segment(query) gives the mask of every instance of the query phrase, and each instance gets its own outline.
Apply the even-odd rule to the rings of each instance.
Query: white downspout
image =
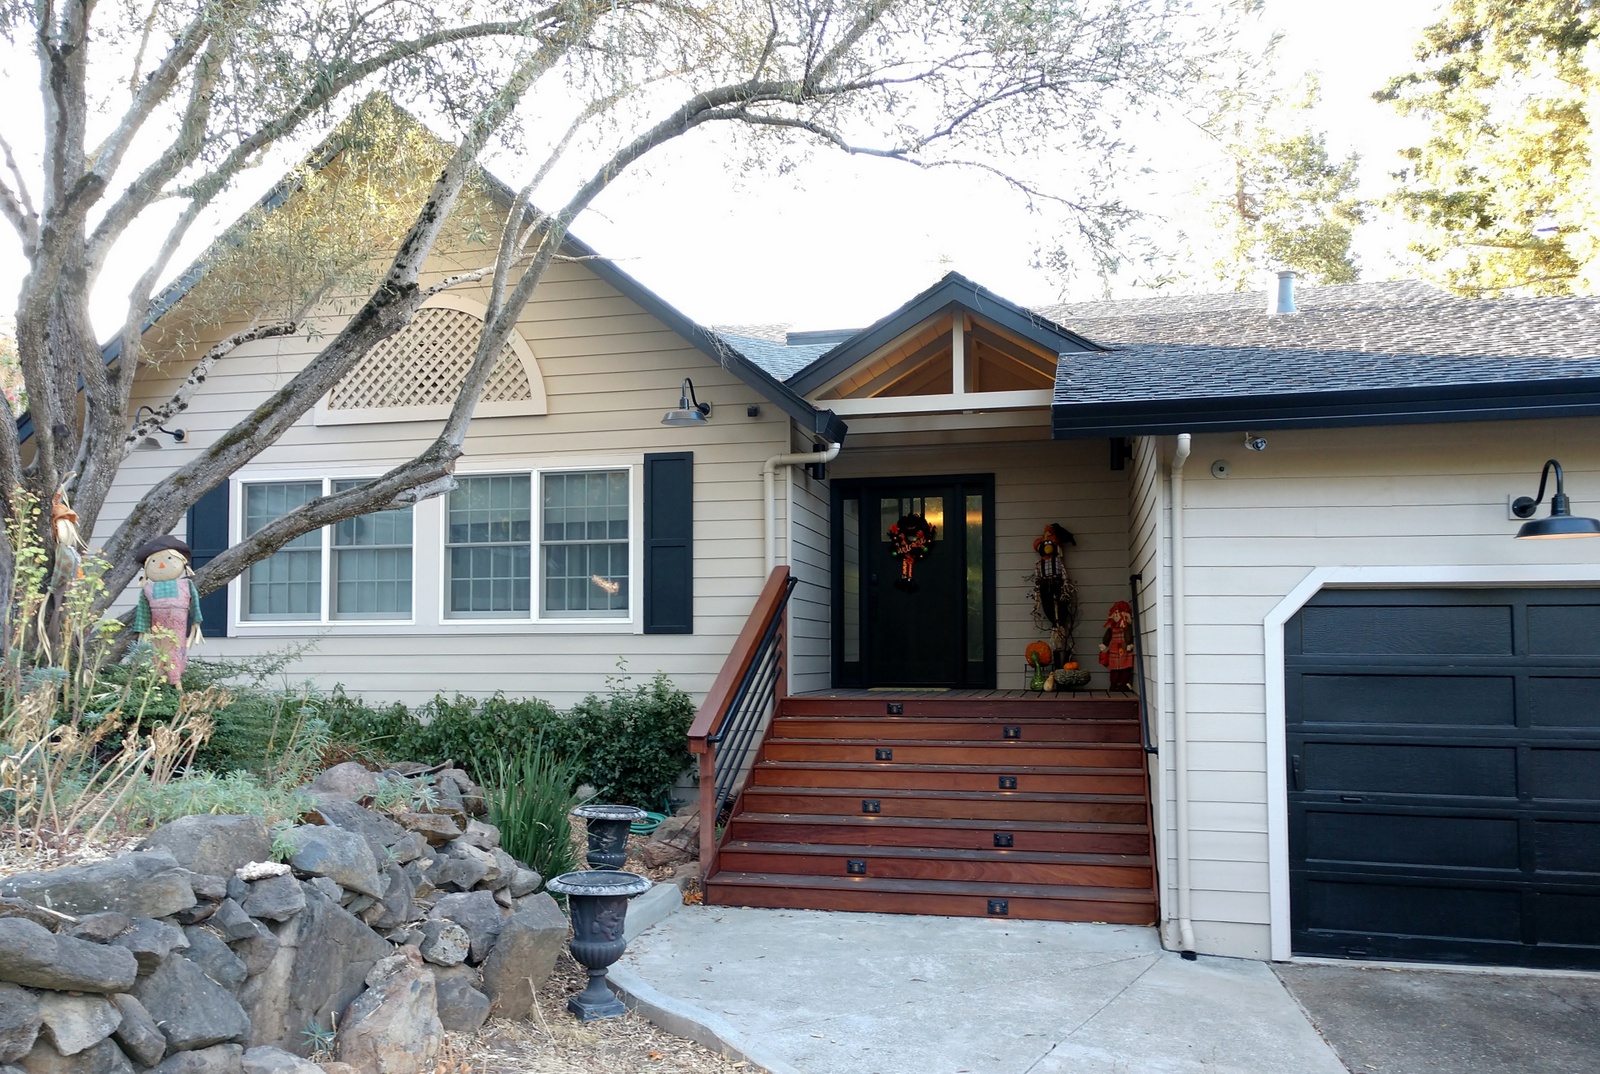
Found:
[[[842,445],[835,443],[820,451],[782,454],[774,455],[766,461],[763,467],[764,505],[764,539],[765,567],[763,578],[770,576],[776,565],[775,479],[778,466],[791,467],[816,463],[825,464],[834,460],[840,452]],[[792,485],[792,470],[785,475]],[[792,486],[787,491],[792,501]]]
[[[1185,958],[1196,958],[1191,906],[1188,734],[1187,730],[1186,611],[1185,607],[1184,508],[1183,467],[1191,452],[1191,434],[1178,434],[1171,470],[1172,522],[1173,702],[1177,877],[1179,944]]]

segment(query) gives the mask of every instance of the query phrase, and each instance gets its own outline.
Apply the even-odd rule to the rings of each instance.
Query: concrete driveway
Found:
[[[1600,975],[1458,971],[1414,967],[1294,963],[1272,967],[1347,1067],[1356,1074],[1593,1074],[1600,1069]]]

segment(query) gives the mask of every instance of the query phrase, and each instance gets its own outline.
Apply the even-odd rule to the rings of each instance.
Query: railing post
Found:
[[[699,791],[699,843],[700,847],[699,862],[702,882],[710,876],[714,868],[718,847],[716,831],[717,809],[715,798],[715,746],[707,742],[705,751],[698,755]]]

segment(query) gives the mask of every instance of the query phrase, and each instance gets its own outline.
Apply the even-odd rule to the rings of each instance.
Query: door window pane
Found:
[[[842,606],[842,660],[847,663],[858,663],[861,658],[861,595],[860,500],[856,498],[842,500],[842,579],[841,584]]]
[[[967,661],[980,663],[985,657],[984,602],[983,517],[983,498],[981,494],[967,494],[966,499],[966,590],[965,603],[967,643]]]
[[[544,474],[541,504],[542,614],[555,617],[626,616],[629,606],[629,503],[628,472],[619,470]]]
[[[321,612],[321,530],[303,535],[286,544],[272,556],[248,568],[244,580],[245,601],[241,617],[253,620],[281,620],[320,619]],[[322,481],[311,481],[245,485],[244,528],[246,536],[255,533],[270,522],[322,494]]]
[[[405,619],[412,614],[412,509],[408,507],[359,516],[336,524],[333,529],[331,616],[340,619]],[[335,492],[358,486],[362,481],[335,481]]]
[[[447,537],[447,615],[454,617],[524,617],[530,611],[532,510],[529,474],[464,477],[449,497]]]

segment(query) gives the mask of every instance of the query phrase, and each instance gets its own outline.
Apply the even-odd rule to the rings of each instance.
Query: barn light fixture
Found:
[[[696,399],[691,379],[685,378],[682,384],[680,402],[677,408],[666,412],[661,423],[670,426],[690,426],[707,422],[712,404],[700,402]]]
[[[174,443],[183,443],[186,439],[186,431],[182,429],[167,429],[159,423],[150,428],[135,446],[135,450],[158,450],[164,446],[160,440],[156,438],[155,433],[159,432],[172,437]],[[148,405],[142,405],[137,409],[135,417],[136,426],[147,411],[152,419],[156,417],[156,411]]]
[[[1512,504],[1512,512],[1517,518],[1530,519],[1519,528],[1516,539],[1549,539],[1600,536],[1600,521],[1592,518],[1571,515],[1569,498],[1564,492],[1564,476],[1559,461],[1551,459],[1544,464],[1536,497],[1518,497]],[[1553,467],[1555,474],[1555,490],[1550,499],[1550,515],[1541,521],[1531,518],[1544,498],[1547,479]]]

